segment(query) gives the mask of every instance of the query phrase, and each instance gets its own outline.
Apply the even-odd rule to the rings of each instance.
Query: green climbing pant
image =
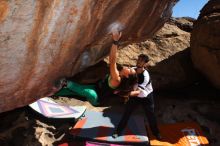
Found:
[[[98,97],[97,93],[95,89],[95,85],[81,85],[77,83],[71,81],[67,81],[67,86],[63,88],[53,95],[58,96],[74,96],[74,95],[86,97],[86,98],[92,105],[97,106],[99,104],[98,101]]]

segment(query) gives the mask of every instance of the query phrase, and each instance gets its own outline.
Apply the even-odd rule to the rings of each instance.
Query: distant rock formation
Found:
[[[182,17],[180,18],[171,18],[169,22],[171,24],[173,24],[180,28],[182,30],[186,31],[187,32],[191,32],[193,28],[193,24],[195,20],[194,18],[186,17]]]
[[[119,51],[118,59],[119,63],[130,66],[134,66],[138,55],[142,53],[147,54],[150,58],[150,62],[152,67],[149,69],[153,83],[154,89],[161,90],[173,89],[177,89],[188,86],[194,82],[198,79],[198,72],[194,68],[191,60],[189,48],[190,46],[190,32],[184,30],[188,28],[192,27],[192,20],[189,18],[171,18],[152,38],[140,43],[133,44],[126,47],[120,50]],[[184,26],[186,27],[179,27]]]
[[[192,60],[196,68],[202,72],[212,83],[216,88],[220,89],[220,1],[218,0],[210,0],[204,7],[201,11],[201,12],[198,19],[194,24],[194,26],[191,37],[191,52]]]
[[[134,43],[125,47],[126,48],[120,49],[119,50],[118,59],[118,63],[125,65],[132,66],[134,66],[138,55],[141,53],[144,53],[150,56],[151,62],[150,62],[152,66],[154,66],[158,63],[165,59],[166,59],[180,51],[182,51],[190,46],[190,33],[180,29],[177,25],[176,23],[171,23],[171,21],[166,22],[163,27],[155,33],[151,39],[148,39],[140,43]]]
[[[63,0],[59,1],[55,0],[1,0],[0,3],[0,83],[0,112],[9,110],[26,105],[44,96],[50,95],[56,92],[55,82],[63,77],[69,77],[102,60],[108,54],[112,39],[109,33],[114,29],[123,29],[123,36],[122,41],[124,45],[135,41],[139,41],[150,37],[169,19],[171,15],[170,11],[176,2],[176,0],[140,0],[136,1],[112,0]]]

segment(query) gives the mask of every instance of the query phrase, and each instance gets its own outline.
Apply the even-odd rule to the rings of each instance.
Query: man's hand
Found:
[[[140,92],[139,88],[136,90],[134,90],[130,92],[130,97],[135,97],[139,95],[141,91]]]

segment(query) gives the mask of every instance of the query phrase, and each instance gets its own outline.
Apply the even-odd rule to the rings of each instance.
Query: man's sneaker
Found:
[[[118,134],[116,133],[115,132],[112,136],[114,139],[118,137]]]
[[[115,139],[115,138],[119,137],[120,133],[119,132],[118,133],[116,129],[113,133],[112,137]]]

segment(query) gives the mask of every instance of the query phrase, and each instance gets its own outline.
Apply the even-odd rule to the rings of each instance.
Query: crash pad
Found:
[[[73,136],[82,138],[86,140],[89,140],[99,142],[105,142],[113,144],[133,144],[131,145],[137,144],[148,145],[149,142],[144,122],[144,118],[141,116],[131,116],[131,117],[128,122],[127,126],[120,137],[114,138],[112,136],[114,130],[120,119],[122,115],[121,114],[113,113],[105,113],[101,112],[89,111],[87,110],[85,113],[85,117],[78,121],[73,127],[71,131],[71,133]]]
[[[125,144],[127,145],[123,144],[113,144],[101,142],[97,142],[87,141],[76,141],[72,142],[59,144],[59,146],[133,146],[128,144]]]
[[[54,101],[50,98],[48,97],[44,97],[29,105],[33,110],[44,116],[48,118],[60,118],[58,119],[65,118],[74,118],[76,119],[82,116],[84,113],[86,109],[86,107],[84,106],[72,106],[66,105],[59,103],[58,103]]]
[[[153,146],[208,146],[209,144],[208,140],[207,139],[202,132],[202,131],[198,123],[194,122],[183,122],[185,123],[181,123],[163,124],[159,125],[160,132],[162,136],[162,140],[160,141],[156,140],[154,136],[149,131],[150,139],[150,144]]]

